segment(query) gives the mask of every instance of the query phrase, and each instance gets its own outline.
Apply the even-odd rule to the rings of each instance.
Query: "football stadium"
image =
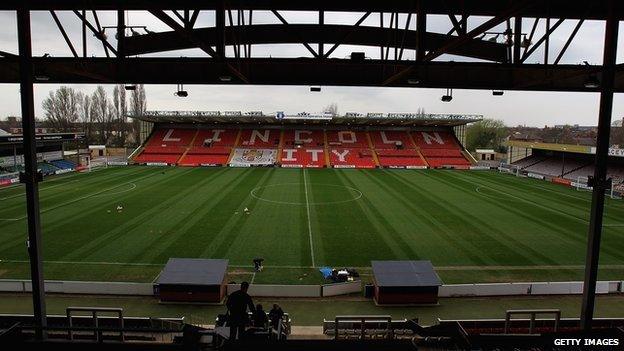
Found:
[[[51,2],[9,0],[0,4],[0,15],[16,23],[16,52],[0,50],[0,82],[19,89],[20,114],[0,122],[0,346],[68,350],[245,350],[253,348],[283,350],[556,350],[619,349],[624,341],[624,155],[613,95],[624,91],[623,67],[617,58],[619,22],[624,19],[624,7],[617,1],[603,0],[588,4],[548,1],[471,2],[393,1],[383,2],[189,1],[118,2],[107,0]],[[492,126],[491,109],[476,98],[473,110],[488,114],[410,112],[389,103],[382,111],[338,111],[334,103],[320,112],[293,112],[295,93],[271,100],[273,86],[306,86],[311,97],[331,86],[398,90],[445,89],[440,102],[451,103],[454,96],[483,91],[495,101],[509,91],[549,92],[565,92],[593,97],[599,115],[592,126],[560,126],[540,128]],[[239,104],[210,110],[179,108],[196,86],[233,86]],[[603,48],[571,48],[574,59],[599,55],[603,61],[567,62],[566,53],[585,24]],[[69,56],[37,51],[45,16]],[[144,85],[176,85],[174,101],[155,94],[158,108],[146,108]],[[262,109],[248,109],[256,97],[242,86],[261,86]],[[98,85],[93,95],[57,84]],[[204,97],[213,105],[222,107],[225,92]],[[38,108],[38,89],[52,89]],[[375,93],[376,104],[392,100]],[[566,35],[554,34],[559,26],[570,29]],[[114,83],[112,101],[105,94]],[[571,115],[573,107],[556,106]]]

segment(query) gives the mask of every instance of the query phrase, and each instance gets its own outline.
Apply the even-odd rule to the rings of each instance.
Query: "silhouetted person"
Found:
[[[266,313],[263,309],[263,307],[261,304],[257,304],[255,310],[253,314],[253,326],[256,328],[266,328],[268,323],[268,318]]]
[[[227,300],[226,305],[229,312],[229,317],[228,321],[230,326],[230,340],[234,340],[241,337],[245,331],[245,327],[248,321],[248,317],[247,308],[250,312],[255,310],[252,299],[247,293],[249,286],[249,282],[242,282],[239,290],[230,294]]]
[[[284,313],[280,306],[277,304],[273,304],[273,308],[270,310],[269,314],[269,318],[271,325],[272,329],[278,329],[278,326],[281,318],[283,317]]]

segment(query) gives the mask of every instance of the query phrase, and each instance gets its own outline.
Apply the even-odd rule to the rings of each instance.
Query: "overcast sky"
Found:
[[[494,97],[488,90],[454,90],[452,103],[441,102],[442,89],[347,87],[324,86],[321,93],[311,93],[308,86],[231,86],[223,85],[209,86],[187,85],[189,98],[174,97],[175,85],[148,85],[146,89],[149,110],[230,110],[253,111],[319,112],[329,103],[338,103],[339,112],[415,112],[422,107],[428,113],[480,114],[487,118],[501,119],[509,125],[523,124],[533,126],[567,124],[595,125],[597,121],[599,95],[592,93],[566,93],[506,91],[503,97]],[[602,64],[602,38],[604,22],[586,21],[562,59],[562,63],[579,64],[586,60],[592,64]],[[40,56],[47,53],[55,57],[72,56],[70,51],[48,12],[33,12],[32,17],[33,55]],[[17,53],[17,32],[14,12],[0,12],[0,50]],[[257,45],[252,48],[253,56],[292,57],[311,56],[302,45]],[[20,115],[18,85],[0,84],[0,116]],[[553,61],[578,21],[569,20],[563,23],[552,36],[549,55]],[[130,11],[127,15],[128,25],[146,25],[151,31],[165,31],[167,27],[147,13]],[[76,47],[80,47],[81,30],[79,21],[71,12],[58,12],[59,16]],[[446,33],[451,25],[447,16],[429,16],[427,30],[431,32]],[[352,51],[364,51],[368,57],[379,58],[379,49],[348,46],[340,46],[331,57],[344,58]],[[42,117],[41,101],[59,85],[41,84],[35,87],[35,104],[37,116]],[[315,23],[318,16],[314,13],[281,12],[290,23]],[[354,24],[362,14],[327,13],[326,23]],[[159,56],[203,57],[207,55],[198,49],[168,52]],[[253,16],[253,23],[279,23],[272,13],[256,11]],[[105,56],[100,43],[89,33],[89,55],[100,57]],[[624,118],[624,98],[619,93],[615,98],[613,119]],[[116,26],[116,13],[101,11],[99,15],[102,26]],[[214,17],[210,12],[202,12],[195,27],[214,26]],[[543,58],[543,49],[538,49],[526,62],[540,62]],[[373,14],[362,25],[379,26],[379,14]],[[70,85],[75,88],[89,94],[95,89],[95,85]],[[476,27],[488,18],[474,18],[468,20],[469,29]],[[545,29],[545,21],[541,20],[534,38],[540,38]],[[533,22],[532,18],[523,21],[523,32],[529,32]],[[624,31],[620,25],[619,46],[624,46]],[[618,63],[624,62],[624,50],[618,50]],[[443,56],[440,60],[466,60],[458,57]],[[405,57],[413,59],[415,52],[406,49]],[[400,16],[400,26],[404,27],[407,15]],[[109,40],[115,45],[114,32],[110,31]],[[388,25],[390,18],[387,14],[384,23]],[[503,32],[504,25],[494,29]],[[409,29],[416,29],[413,20]]]

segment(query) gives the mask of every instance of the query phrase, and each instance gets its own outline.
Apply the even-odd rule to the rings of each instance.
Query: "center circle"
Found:
[[[124,185],[126,186],[121,186],[117,188],[110,189],[98,194],[93,195],[92,197],[99,197],[104,196],[115,195],[124,193],[135,190],[137,186],[135,183],[128,183]]]
[[[250,192],[251,197],[261,201],[275,204],[292,205],[308,205],[312,206],[329,205],[345,203],[355,201],[361,198],[363,195],[361,191],[352,187],[343,185],[312,183],[278,183],[254,188]],[[316,186],[326,188],[333,188],[333,195],[337,197],[343,197],[343,200],[317,201],[289,201],[273,197],[265,191],[269,189],[271,193],[280,195],[287,194],[293,190],[293,188],[306,187],[308,192],[310,186]],[[340,194],[335,193],[340,192]]]

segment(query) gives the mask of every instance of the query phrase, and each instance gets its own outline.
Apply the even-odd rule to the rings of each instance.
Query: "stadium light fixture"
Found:
[[[594,75],[590,75],[584,82],[584,87],[590,89],[595,89],[600,87],[600,82],[596,76]]]
[[[452,96],[452,89],[448,88],[446,90],[446,94],[441,97],[441,101],[444,102],[449,102],[451,101],[453,97]]]
[[[411,85],[416,85],[420,84],[420,79],[416,78],[411,78],[407,80],[407,83]]]
[[[177,86],[177,90],[174,94],[175,96],[182,97],[186,97],[188,96],[188,92],[184,90],[183,84],[178,84]]]
[[[600,87],[600,82],[595,74],[591,74],[584,82],[584,87],[590,89],[595,89]],[[590,66],[590,65],[587,61],[583,61],[584,65],[586,66]]]
[[[230,82],[232,79],[232,77],[227,75],[223,75],[219,77],[219,80],[222,82]]]

